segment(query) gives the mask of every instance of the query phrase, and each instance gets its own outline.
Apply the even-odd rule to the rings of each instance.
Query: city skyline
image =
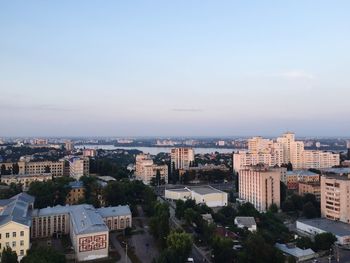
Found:
[[[254,1],[249,3],[225,1],[219,3],[208,1],[178,1],[171,3],[162,1],[130,3],[106,1],[102,4],[90,1],[61,1],[57,3],[36,1],[26,2],[13,1],[0,3],[0,92],[0,136],[241,136],[275,136],[291,129],[299,136],[349,136],[350,124],[346,122],[350,112],[347,101],[350,94],[349,67],[350,55],[348,51],[350,18],[347,13],[350,2],[337,0],[337,4],[324,1],[263,2]]]

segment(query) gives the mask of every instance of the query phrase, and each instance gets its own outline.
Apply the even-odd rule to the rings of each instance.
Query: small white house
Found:
[[[255,231],[257,230],[257,226],[254,217],[236,217],[234,221],[238,228],[246,228],[251,232]]]

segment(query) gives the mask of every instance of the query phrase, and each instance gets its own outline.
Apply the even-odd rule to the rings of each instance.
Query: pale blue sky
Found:
[[[0,136],[23,135],[41,136],[62,135],[131,135],[202,135],[276,135],[288,129],[295,131],[299,135],[350,135],[350,129],[350,15],[350,1],[206,1],[202,0],[148,1],[24,1],[7,0],[0,3]]]

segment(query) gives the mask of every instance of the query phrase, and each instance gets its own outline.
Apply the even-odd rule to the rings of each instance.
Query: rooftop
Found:
[[[218,193],[223,193],[222,191],[208,185],[206,186],[200,186],[190,187],[190,190],[198,194],[203,195]]]
[[[74,182],[69,182],[69,186],[73,189],[82,188],[84,187],[84,185],[82,181],[72,181]]]
[[[116,181],[116,179],[110,176],[97,176],[98,179],[105,182],[114,181]]]
[[[315,256],[315,252],[311,249],[306,249],[304,250],[299,248],[295,246],[292,247],[285,244],[276,243],[275,246],[277,248],[283,252],[287,254],[291,255],[297,258],[303,258],[307,257],[307,258]]]
[[[0,213],[0,225],[3,225],[11,221],[17,222],[17,223],[25,225],[30,226],[31,223],[30,210],[34,202],[34,197],[29,195],[25,193],[21,193],[17,195],[16,195],[9,199],[7,199],[1,200],[0,204],[3,208],[3,209]]]
[[[313,219],[297,220],[297,221],[311,226],[322,230],[326,232],[330,232],[337,236],[349,236],[350,234],[350,224],[348,224],[338,221],[333,221],[328,219],[322,218],[315,218],[317,219]]]
[[[71,206],[69,210],[70,210],[70,216],[73,227],[74,233],[77,234],[85,234],[97,232],[101,232],[108,231],[108,228],[104,222],[101,216],[93,206],[84,204],[85,205],[79,205]]]
[[[123,205],[125,206],[107,207],[98,208],[97,210],[99,214],[103,217],[111,217],[118,216],[131,215],[131,211],[128,205]]]
[[[342,174],[350,174],[350,168],[324,168],[326,169],[321,169],[321,171],[327,173]]]
[[[235,220],[237,223],[237,224],[245,226],[249,228],[252,226],[256,225],[256,223],[254,217],[236,217]]]
[[[70,206],[66,205],[67,206],[58,205],[57,206],[51,207],[41,208],[43,209],[37,209],[33,210],[32,215],[32,216],[36,216],[36,217],[56,215],[63,214],[68,214],[69,212]]]
[[[287,173],[285,174],[290,175],[295,175],[295,174],[299,176],[316,176],[319,174],[306,170],[295,170],[293,171],[287,171]]]

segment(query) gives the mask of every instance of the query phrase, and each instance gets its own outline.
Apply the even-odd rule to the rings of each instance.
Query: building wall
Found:
[[[309,193],[315,195],[317,201],[320,201],[321,199],[321,190],[320,183],[300,182],[299,185],[298,189],[299,195],[303,196],[304,195]]]
[[[227,206],[228,202],[228,197],[227,193],[221,192],[223,193],[214,193],[202,195],[192,191],[192,199],[194,199],[198,205],[199,204],[203,203],[205,204],[209,207],[216,207]]]
[[[164,180],[167,184],[168,180],[168,166],[166,165],[154,165],[153,161],[149,155],[143,154],[141,154],[136,156],[136,166],[135,175],[138,180],[142,180],[145,184],[150,184],[152,178],[156,177],[157,173],[158,170],[160,174],[160,178]]]
[[[350,208],[349,210],[350,202],[350,181],[346,177],[343,179],[337,179],[333,177],[321,176],[321,213],[322,217],[325,217],[332,220],[336,220],[341,221],[346,223],[350,223]]]
[[[50,173],[51,173],[53,177],[59,176],[63,176],[64,168],[64,161],[53,162],[51,161],[35,162],[31,162],[19,161],[21,162],[17,162],[17,163],[19,167],[19,174],[24,174],[33,175],[44,174],[46,171],[46,167],[50,167]],[[5,165],[6,169],[11,169],[12,171],[12,167],[13,163],[1,163],[0,166],[3,164]]]
[[[70,237],[71,235],[72,244],[76,252],[76,257],[78,261],[85,261],[99,259],[108,257],[109,237],[109,232],[107,231],[102,232],[98,232],[90,234],[77,235],[71,230]]]
[[[79,187],[81,188],[72,188],[68,194],[66,200],[66,204],[72,205],[77,204],[79,200],[81,200],[85,198],[85,188],[83,187]]]
[[[78,180],[83,176],[89,176],[89,158],[85,157],[81,158],[74,158],[69,161],[70,172],[70,176],[75,179]]]
[[[37,175],[6,175],[1,177],[1,182],[6,184],[9,185],[12,183],[19,184],[23,185],[23,189],[24,191],[28,190],[29,187],[31,183],[37,181],[41,181],[39,182],[50,180],[52,179],[52,175],[50,174],[39,174]]]
[[[103,220],[106,224],[109,229],[109,230],[113,231],[114,230],[122,230],[128,227],[132,227],[132,219],[131,215],[129,216],[123,216],[107,217],[103,218]]]
[[[0,227],[0,248],[1,252],[6,246],[12,247],[10,248],[17,253],[19,259],[22,259],[23,256],[26,255],[27,251],[30,247],[30,231],[28,226],[22,225],[11,221],[7,224]]]
[[[272,170],[264,169],[264,170],[253,168],[245,169],[239,172],[239,198],[244,201],[252,203],[257,210],[263,212],[267,210],[271,204],[275,204],[280,208],[280,172],[277,170]]]
[[[166,188],[165,193],[165,197],[166,199],[175,200],[186,200],[191,198],[191,192],[186,190],[179,192],[181,191],[172,191],[171,189],[167,190]]]
[[[173,148],[175,149],[171,149],[171,169],[173,169],[173,163],[175,169],[187,169],[190,167],[190,163],[194,161],[194,150],[191,148]]]
[[[55,234],[68,234],[70,229],[69,214],[63,213],[65,214],[59,214],[44,216],[40,216],[34,217],[32,218],[31,237],[34,238],[42,238],[51,237]]]

